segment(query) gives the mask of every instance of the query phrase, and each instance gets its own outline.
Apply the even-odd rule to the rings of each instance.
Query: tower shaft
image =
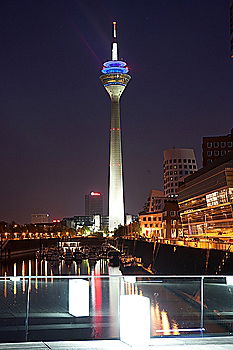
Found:
[[[111,117],[110,140],[110,157],[109,180],[109,230],[112,231],[120,225],[124,225],[124,196],[123,185],[122,162],[121,134],[120,123],[120,99],[112,97],[111,100]]]

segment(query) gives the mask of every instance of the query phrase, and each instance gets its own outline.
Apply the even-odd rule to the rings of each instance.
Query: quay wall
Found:
[[[59,238],[49,238],[45,239],[32,239],[16,240],[12,240],[2,241],[0,245],[0,261],[15,257],[19,257],[32,254],[45,248],[54,246],[58,246],[59,242]],[[100,246],[106,239],[97,237],[90,238],[84,237],[76,238],[76,237],[70,240],[72,242],[80,242],[80,245],[85,246],[83,245],[94,246]]]
[[[171,245],[162,243],[119,238],[116,242],[117,248],[129,255],[140,257],[144,266],[146,267],[150,267],[153,273],[163,275],[163,274],[196,275],[208,275],[223,274],[233,275],[233,253],[231,252],[223,251],[215,249],[205,249],[182,246]]]

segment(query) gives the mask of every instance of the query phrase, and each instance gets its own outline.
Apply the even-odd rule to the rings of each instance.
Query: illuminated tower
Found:
[[[109,192],[109,231],[111,232],[120,225],[124,225],[124,198],[123,185],[122,162],[121,139],[120,116],[120,98],[126,86],[131,78],[128,74],[128,68],[125,62],[118,60],[118,47],[116,35],[116,22],[113,22],[113,31],[112,54],[112,60],[104,63],[100,78],[111,99],[111,116],[110,139],[110,147]]]

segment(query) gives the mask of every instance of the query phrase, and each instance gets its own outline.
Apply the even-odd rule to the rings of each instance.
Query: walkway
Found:
[[[42,342],[14,343],[0,344],[0,350],[34,350],[32,349],[41,350],[111,350],[131,350],[135,349],[123,343],[118,340],[100,340],[98,341],[79,341],[51,342]],[[233,350],[233,336],[229,336],[227,337],[215,337],[193,338],[163,338],[151,339],[150,345],[142,349],[140,346],[140,350],[180,350],[181,346],[185,346],[184,350],[209,350],[211,347],[211,350]]]

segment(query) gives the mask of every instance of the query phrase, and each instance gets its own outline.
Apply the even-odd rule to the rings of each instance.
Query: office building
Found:
[[[89,194],[85,195],[85,216],[92,216],[97,214],[101,216],[103,216],[103,195],[99,192],[97,192],[91,191]]]
[[[197,171],[197,164],[194,151],[193,149],[174,148],[170,149],[164,151],[164,192],[166,197],[177,197],[177,191],[179,180]]]
[[[120,225],[124,225],[124,201],[123,178],[122,161],[121,138],[120,113],[120,98],[131,77],[127,74],[129,70],[125,62],[118,59],[118,47],[116,31],[116,22],[113,22],[112,59],[104,63],[102,71],[103,74],[100,77],[101,81],[109,95],[111,100],[111,115],[110,138],[110,149],[109,172],[109,231],[111,232]]]
[[[233,226],[233,151],[225,156],[216,160],[207,166],[200,169],[194,174],[184,179],[183,185],[180,183],[178,201],[179,205],[183,231],[184,235],[215,235],[228,234],[232,238]]]
[[[233,129],[231,129],[231,133],[227,135],[219,136],[215,136],[203,137],[202,149],[203,167],[206,166],[214,161],[219,158],[225,156],[225,155],[233,150]]]

